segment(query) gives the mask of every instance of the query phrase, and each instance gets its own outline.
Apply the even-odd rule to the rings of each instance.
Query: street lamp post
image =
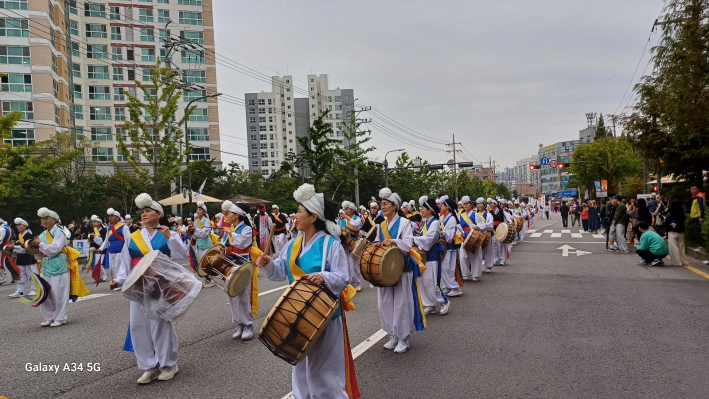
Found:
[[[385,155],[384,159],[385,179],[385,187],[388,187],[388,166],[387,155],[392,152],[404,151],[404,149],[396,149],[398,150],[394,150],[388,151]]]
[[[188,192],[189,198],[188,215],[191,214],[192,200],[191,172],[189,168],[190,154],[186,154],[186,167],[188,174]],[[209,95],[199,97],[190,101],[185,108],[185,115],[191,106],[194,102],[209,98],[218,97],[223,93],[216,93]],[[189,134],[187,128],[187,123],[189,118],[186,118],[184,122],[184,130],[186,146],[186,150],[189,146]]]

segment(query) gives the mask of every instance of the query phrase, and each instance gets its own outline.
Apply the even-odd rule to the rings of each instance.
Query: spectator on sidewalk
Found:
[[[591,205],[588,209],[589,219],[588,228],[593,234],[597,234],[601,226],[600,223],[600,215],[599,217],[600,208],[594,200],[592,200]]]
[[[664,197],[662,193],[658,193],[656,198],[657,206],[656,210],[652,213],[653,221],[653,225],[657,233],[662,236],[666,236],[666,230],[664,226],[664,220],[668,211],[668,204]]]
[[[705,213],[705,194],[702,189],[696,185],[693,185],[690,190],[692,197],[692,203],[690,211],[690,215],[693,225],[694,231],[694,235],[698,243],[703,246],[704,242],[704,238],[701,231],[701,226],[703,222]]]
[[[611,229],[612,236],[615,240],[615,246],[612,248],[622,253],[629,253],[626,238],[626,231],[629,221],[629,217],[626,206],[622,201],[623,197],[619,194],[613,197],[612,203],[616,207],[612,224],[612,231]]]
[[[640,242],[636,248],[636,252],[643,260],[640,264],[648,264],[651,266],[664,266],[663,260],[667,255],[669,251],[667,245],[662,237],[649,229],[649,225],[645,220],[638,222],[638,227],[642,234]]]
[[[683,210],[678,200],[673,200],[670,205],[670,209],[663,223],[664,228],[668,234],[668,243],[670,259],[670,264],[674,265],[685,266],[690,265],[686,255],[686,251],[684,241],[684,236],[686,215]]]
[[[577,223],[580,227],[581,225],[581,221],[580,217],[581,213],[581,206],[574,203],[574,207],[572,213],[572,227],[576,225]]]
[[[647,203],[647,208],[651,215],[652,214],[656,211],[656,210],[658,206],[657,198],[657,194],[656,193],[652,193],[651,195],[650,193],[650,199]]]
[[[581,221],[582,221],[583,229],[586,233],[588,231],[589,223],[589,216],[588,205],[587,203],[583,203],[582,209],[580,213]]]
[[[632,217],[632,227],[634,235],[637,238],[638,242],[640,241],[642,234],[638,226],[641,221],[646,222],[650,227],[651,221],[651,216],[646,205],[645,199],[637,199],[636,205],[630,205],[627,211],[629,216]]]
[[[564,227],[568,227],[569,206],[567,205],[565,201],[562,201],[562,206],[561,204],[560,210],[562,221],[563,228]]]

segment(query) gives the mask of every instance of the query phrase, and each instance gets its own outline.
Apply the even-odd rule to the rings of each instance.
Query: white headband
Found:
[[[39,209],[37,214],[40,218],[49,217],[56,220],[56,221],[60,221],[60,219],[57,213],[56,212],[45,207],[43,207]],[[3,223],[5,223],[4,220]]]
[[[316,214],[320,220],[325,222],[328,233],[335,237],[339,238],[341,234],[339,227],[332,221],[325,218],[325,204],[324,195],[321,193],[316,193],[313,185],[307,183],[302,185],[293,193],[293,197],[295,200],[309,211]]]
[[[20,218],[15,218],[14,220],[14,224],[17,225],[23,225],[28,226],[28,224],[24,219]]]
[[[136,206],[140,209],[149,208],[154,210],[164,216],[164,212],[162,206],[158,202],[153,200],[149,194],[145,193],[141,193],[140,195],[136,197],[135,202]]]
[[[394,193],[387,187],[380,189],[379,196],[381,200],[385,200],[391,203],[392,203],[398,207],[400,207],[402,203],[401,199],[397,193]]]

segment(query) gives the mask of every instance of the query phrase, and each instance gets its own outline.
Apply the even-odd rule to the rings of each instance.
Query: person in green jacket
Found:
[[[640,264],[648,264],[652,266],[664,266],[663,260],[667,255],[669,251],[667,245],[662,237],[653,231],[649,230],[649,225],[647,221],[640,221],[637,226],[642,233],[639,245],[636,248],[636,252],[643,260]]]

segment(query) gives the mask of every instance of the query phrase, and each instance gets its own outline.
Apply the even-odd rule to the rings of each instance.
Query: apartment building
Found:
[[[307,76],[308,89],[304,89],[304,81],[294,82],[293,75],[272,77],[270,92],[245,93],[246,109],[246,124],[249,152],[249,171],[267,176],[279,171],[281,163],[289,157],[300,154],[302,150],[296,138],[307,136],[307,132],[314,122],[325,110],[329,111],[325,122],[332,124],[333,132],[331,138],[340,141],[341,145],[349,145],[343,131],[343,123],[349,112],[354,110],[354,94],[352,89],[329,89],[327,74]]]
[[[181,79],[194,85],[195,90],[185,91],[176,118],[181,119],[187,103],[216,91],[216,68],[213,55],[214,33],[212,18],[212,0],[127,0],[86,2],[77,0],[16,0],[0,2],[0,41],[0,72],[6,73],[0,94],[4,115],[11,110],[22,110],[26,117],[13,132],[12,142],[17,145],[48,139],[57,131],[72,130],[80,137],[90,138],[94,143],[89,159],[97,163],[97,168],[110,173],[113,169],[112,161],[125,162],[117,148],[119,134],[128,139],[123,127],[127,116],[125,91],[144,99],[156,90],[150,81],[150,67],[166,55],[163,46],[165,38],[184,38],[203,46],[204,50],[177,51],[171,58],[172,64],[184,71]],[[190,118],[186,132],[194,147],[193,159],[221,159],[217,103],[215,97],[196,101],[197,109]],[[145,94],[138,88],[134,81],[140,81],[148,87]]]

